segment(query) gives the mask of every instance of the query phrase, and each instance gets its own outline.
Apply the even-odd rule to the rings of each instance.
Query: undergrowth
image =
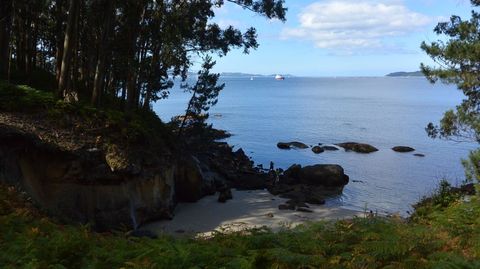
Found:
[[[447,206],[440,208],[431,203],[422,206],[432,208],[427,215],[415,218],[408,221],[398,218],[359,218],[334,222],[311,223],[300,227],[275,233],[265,230],[257,230],[246,233],[220,234],[208,239],[175,239],[166,235],[157,239],[135,238],[127,237],[122,233],[97,234],[84,226],[60,225],[40,213],[14,189],[0,186],[0,264],[2,268],[356,268],[480,268],[480,200],[475,196],[469,202],[453,201]]]

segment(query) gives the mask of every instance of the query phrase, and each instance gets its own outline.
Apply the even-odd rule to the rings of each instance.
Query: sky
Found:
[[[420,62],[431,64],[431,61],[420,48],[421,41],[434,41],[438,39],[432,30],[439,21],[446,21],[453,14],[468,18],[472,9],[469,0],[285,0],[285,4],[288,9],[286,23],[276,20],[270,20],[228,2],[221,9],[215,9],[215,22],[224,27],[231,25],[243,30],[254,26],[257,30],[260,47],[246,56],[240,49],[232,51],[225,57],[216,58],[217,63],[214,72],[238,72],[260,74],[291,74],[297,76],[382,76],[390,72],[419,70]]]

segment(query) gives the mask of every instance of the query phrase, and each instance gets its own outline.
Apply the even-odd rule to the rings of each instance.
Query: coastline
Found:
[[[232,232],[265,227],[274,231],[278,231],[284,228],[292,228],[299,225],[310,222],[347,219],[363,216],[364,212],[356,211],[335,206],[333,207],[326,205],[309,205],[309,209],[314,212],[304,212],[288,210],[279,210],[278,206],[285,203],[288,199],[281,198],[273,195],[266,190],[258,190],[246,191],[232,190],[233,198],[225,203],[221,203],[217,202],[217,195],[207,196],[194,203],[182,203],[178,204],[174,212],[175,216],[172,220],[165,220],[149,223],[139,228],[142,230],[146,230],[158,235],[162,234],[179,235],[193,235],[198,234],[207,236],[212,235],[215,231],[220,232]]]

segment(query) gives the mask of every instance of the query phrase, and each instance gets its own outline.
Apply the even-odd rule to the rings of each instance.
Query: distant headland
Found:
[[[396,72],[390,73],[385,76],[389,77],[422,77],[425,75],[420,71],[416,71],[412,72]]]

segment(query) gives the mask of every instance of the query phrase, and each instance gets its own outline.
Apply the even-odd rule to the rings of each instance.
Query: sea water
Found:
[[[267,167],[272,160],[276,167],[286,168],[295,163],[303,165],[320,164],[340,164],[350,177],[350,183],[346,186],[342,195],[328,199],[327,204],[353,209],[405,214],[411,210],[411,205],[434,190],[440,180],[444,178],[455,184],[460,183],[465,178],[461,161],[478,144],[430,139],[424,130],[429,122],[438,122],[446,110],[455,108],[464,97],[453,85],[431,84],[423,77],[401,78],[384,77],[312,78],[292,77],[282,81],[275,80],[271,77],[225,77],[220,80],[226,85],[219,97],[219,102],[210,112],[210,122],[216,128],[227,130],[234,135],[226,140],[237,149],[242,148],[257,163]],[[378,148],[378,153],[362,154],[341,150],[333,152],[329,151],[316,155],[310,149],[298,150],[280,150],[275,145],[279,142],[300,141],[309,145],[332,144],[350,141],[368,143]],[[169,121],[172,116],[184,114],[190,95],[177,87],[172,89],[170,98],[156,103],[154,109],[164,121]],[[395,146],[412,146],[417,150],[413,153],[397,153],[390,149]],[[424,158],[413,156],[414,153],[426,154]]]

